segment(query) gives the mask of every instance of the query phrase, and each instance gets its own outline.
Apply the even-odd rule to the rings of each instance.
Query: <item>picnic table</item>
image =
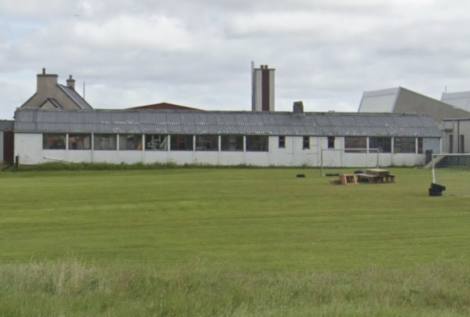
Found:
[[[373,184],[388,183],[394,183],[395,181],[395,175],[391,175],[389,171],[384,169],[368,169],[364,173],[360,173],[356,174],[358,179],[358,182],[365,181]]]

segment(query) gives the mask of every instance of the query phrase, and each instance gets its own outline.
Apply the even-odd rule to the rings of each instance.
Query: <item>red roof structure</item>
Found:
[[[147,105],[130,108],[128,109],[137,110],[159,110],[172,111],[176,110],[183,111],[202,111],[204,110],[182,106],[164,102],[155,104],[149,105]]]

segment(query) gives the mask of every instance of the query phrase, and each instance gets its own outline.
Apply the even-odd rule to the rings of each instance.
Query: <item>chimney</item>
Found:
[[[75,81],[72,77],[72,74],[71,76],[70,74],[69,79],[67,79],[67,87],[72,89],[75,90]]]
[[[38,74],[37,77],[37,94],[42,96],[45,97],[44,99],[50,98],[53,93],[55,90],[58,83],[58,75],[54,74],[47,74],[45,68],[42,69],[42,74]]]
[[[258,68],[254,68],[254,64],[252,61],[252,111],[275,111],[275,69],[271,69],[266,65],[262,65]]]
[[[299,115],[303,115],[304,113],[304,109],[303,102],[301,101],[295,101],[293,105],[293,113]]]

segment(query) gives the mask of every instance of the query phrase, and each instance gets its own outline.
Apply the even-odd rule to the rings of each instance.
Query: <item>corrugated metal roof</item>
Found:
[[[447,93],[443,93],[441,98],[441,102],[442,101],[455,107],[468,111],[470,111],[470,90],[465,92]]]
[[[399,94],[400,87],[396,88],[386,89],[381,90],[364,92],[361,101],[358,112],[363,113],[389,113],[393,112],[398,92]]]
[[[59,88],[77,105],[82,109],[93,109],[75,90],[63,85],[59,84],[58,83]]]
[[[196,112],[183,111],[167,112],[136,110],[43,110],[19,108],[16,112],[15,132],[27,132],[38,133],[53,132],[100,133],[142,133],[165,134],[226,134],[249,135],[290,135],[335,136],[406,136],[441,137],[441,132],[434,120],[430,116],[412,115],[403,115],[383,113],[306,113],[302,115],[297,115],[290,112],[230,112],[218,111]]]

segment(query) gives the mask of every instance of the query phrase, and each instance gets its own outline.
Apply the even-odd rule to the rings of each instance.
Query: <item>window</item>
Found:
[[[97,150],[117,150],[117,139],[116,135],[112,134],[95,134],[94,137],[94,149]]]
[[[397,153],[416,153],[416,140],[415,138],[405,137],[396,137],[394,140],[394,152]]]
[[[334,149],[335,147],[335,137],[333,136],[328,136],[328,149]]]
[[[166,151],[168,148],[168,135],[145,135],[145,150],[157,150]]]
[[[266,136],[246,136],[246,151],[268,151],[268,137]]]
[[[142,135],[132,134],[128,134],[130,135],[119,135],[119,150],[142,150]]]
[[[279,141],[278,139],[279,145],[278,147],[281,148],[285,148],[285,136],[279,136]]]
[[[171,135],[170,141],[171,143],[171,147],[170,147],[172,151],[193,151],[193,136],[191,135]]]
[[[369,149],[378,149],[380,154],[381,153],[391,153],[391,138],[389,137],[370,137],[369,140]]]
[[[89,134],[69,134],[68,145],[68,149],[71,150],[90,150],[91,148],[91,135]]]
[[[221,150],[224,151],[243,151],[243,136],[231,135],[221,136]]]
[[[216,135],[200,135],[196,136],[196,151],[218,151],[218,136]]]
[[[365,153],[366,151],[367,138],[365,137],[345,137],[345,152],[352,153]]]
[[[465,148],[464,143],[465,145],[464,136],[465,135],[460,135],[460,145],[459,152],[461,153],[465,153]]]
[[[419,154],[423,154],[424,153],[423,138],[417,138],[418,144],[418,152]]]
[[[303,139],[303,144],[302,148],[305,149],[310,149],[310,137],[308,136],[304,136]]]
[[[453,136],[451,133],[449,136],[449,153],[453,153]]]
[[[66,149],[66,134],[44,134],[43,137],[43,149]]]

